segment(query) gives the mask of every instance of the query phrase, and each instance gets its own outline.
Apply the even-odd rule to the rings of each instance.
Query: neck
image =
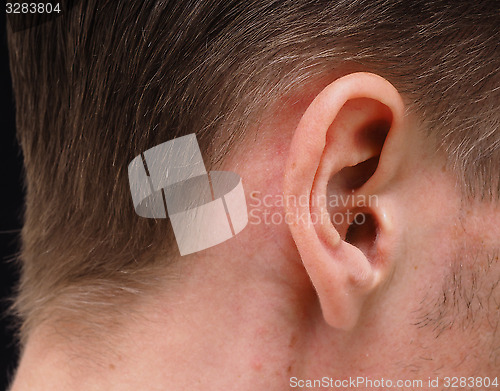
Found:
[[[304,290],[299,298],[289,283],[276,284],[276,281],[249,274],[241,275],[240,268],[228,274],[229,264],[222,274],[217,267],[199,268],[166,292],[149,299],[115,332],[111,339],[103,335],[92,342],[78,336],[85,336],[85,330],[71,333],[72,337],[61,336],[62,326],[40,326],[29,338],[24,351],[12,391],[115,389],[125,390],[148,389],[192,389],[194,384],[202,384],[205,389],[269,389],[270,384],[276,384],[272,389],[288,388],[292,368],[296,374],[296,356],[302,356],[296,336],[304,335],[305,320],[311,318],[298,306],[290,306],[291,302],[304,302]],[[221,376],[222,370],[231,377]]]

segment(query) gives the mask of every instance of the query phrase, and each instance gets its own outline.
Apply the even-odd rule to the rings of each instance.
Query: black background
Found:
[[[19,250],[19,237],[22,219],[23,197],[21,170],[22,159],[20,150],[16,142],[15,133],[15,123],[14,104],[9,69],[6,39],[5,14],[2,9],[0,13],[0,202],[0,309],[1,313],[0,322],[0,390],[5,390],[9,379],[12,375],[17,363],[18,351],[14,335],[13,320],[5,314],[17,280],[17,268],[13,261]]]

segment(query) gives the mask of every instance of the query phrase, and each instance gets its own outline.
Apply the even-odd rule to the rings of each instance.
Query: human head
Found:
[[[9,33],[12,74],[16,100],[18,132],[26,166],[26,208],[21,259],[22,277],[16,308],[23,321],[22,339],[43,322],[85,311],[94,325],[119,315],[124,303],[168,285],[169,269],[180,261],[168,222],[140,219],[134,212],[128,188],[127,165],[137,154],[164,141],[195,132],[209,167],[229,166],[263,194],[281,193],[300,196],[317,189],[312,171],[320,173],[332,194],[366,188],[380,198],[394,190],[392,207],[399,210],[413,206],[425,209],[421,183],[414,185],[404,167],[416,168],[422,162],[429,187],[442,179],[443,188],[429,189],[429,196],[447,205],[440,210],[455,218],[456,203],[446,199],[449,190],[456,189],[463,205],[489,205],[499,199],[498,80],[498,13],[493,2],[396,1],[333,3],[303,1],[205,2],[80,2],[60,18],[25,31]],[[334,327],[352,327],[360,314],[346,315],[341,307],[329,308],[328,296],[341,303],[329,284],[314,274],[343,276],[344,271],[317,269],[305,254],[325,255],[299,239],[318,234],[322,242],[335,241],[333,231],[310,231],[292,222],[289,229],[307,272],[318,292],[324,314]],[[305,154],[302,142],[314,118],[324,118],[328,127],[317,125],[326,142],[315,141],[314,146],[340,158],[334,164],[321,160],[319,150],[299,167],[310,176],[292,175],[294,160]],[[374,243],[383,215],[369,208],[366,213],[376,220],[365,236],[355,230],[351,242],[362,238],[361,252],[345,253],[345,257],[364,257]],[[358,277],[365,292],[344,305],[361,309],[366,297],[373,301],[371,280],[363,282],[370,266],[360,258],[358,269],[344,273]],[[357,119],[362,132],[339,142],[330,126],[341,119],[349,124]],[[250,167],[264,167],[267,158],[269,178],[287,178],[266,186],[253,182]],[[420,212],[418,225],[394,229],[427,237],[421,231],[432,217]],[[412,162],[402,161],[401,152],[409,141],[418,152],[406,151]],[[327,117],[313,102],[328,107],[343,117]],[[443,324],[442,313],[430,311],[424,318]],[[355,89],[358,82],[376,88],[372,94]],[[412,132],[405,131],[404,118],[412,118]],[[348,226],[336,228],[347,241]],[[332,92],[345,87],[344,101]],[[287,119],[294,127],[282,132]],[[351,140],[358,138],[365,149]],[[354,165],[358,170],[341,170]]]

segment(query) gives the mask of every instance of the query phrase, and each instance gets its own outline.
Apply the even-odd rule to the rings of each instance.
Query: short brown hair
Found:
[[[168,222],[137,218],[128,192],[127,165],[136,155],[157,144],[195,131],[208,164],[216,164],[220,152],[239,140],[273,101],[318,77],[343,66],[378,73],[392,82],[406,98],[410,110],[419,116],[438,148],[443,148],[466,196],[493,199],[499,195],[499,54],[498,50],[500,17],[497,1],[381,0],[358,0],[339,2],[301,0],[279,1],[214,0],[172,1],[143,0],[139,2],[87,0],[81,2],[60,18],[21,32],[9,32],[11,68],[16,100],[18,136],[24,155],[26,178],[26,210],[21,253],[22,277],[15,307],[22,321],[22,336],[26,336],[32,327],[52,316],[54,309],[95,311],[103,303],[116,303],[118,297],[133,296],[152,283],[152,270],[165,268],[164,261],[174,256],[157,257],[175,248]]]

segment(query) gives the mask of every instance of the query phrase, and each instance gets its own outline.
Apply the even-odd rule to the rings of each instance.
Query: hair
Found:
[[[24,155],[26,198],[25,221],[22,233],[21,278],[14,308],[21,320],[20,335],[22,340],[40,323],[57,315],[102,312],[112,314],[114,308],[161,282],[159,271],[174,263],[176,250],[170,225],[165,220],[143,219],[134,214],[126,170],[130,161],[146,149],[173,138],[195,132],[208,167],[212,167],[259,122],[272,103],[307,86],[312,81],[343,68],[377,73],[392,82],[405,98],[409,111],[418,116],[435,148],[445,151],[449,165],[466,197],[495,200],[499,197],[499,68],[500,16],[497,1],[381,0],[322,1],[318,0],[205,0],[173,1],[145,0],[140,2],[87,0],[78,3],[58,18],[22,31],[9,31],[10,62],[16,103],[18,138]]]

